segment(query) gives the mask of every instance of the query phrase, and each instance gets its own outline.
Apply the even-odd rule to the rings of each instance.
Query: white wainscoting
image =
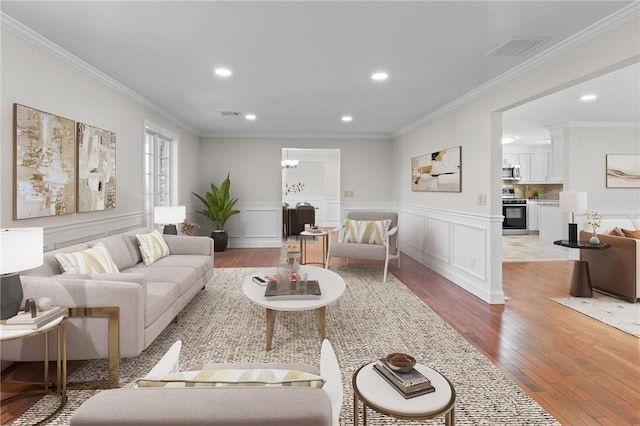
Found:
[[[47,226],[44,227],[44,251],[48,251],[119,233],[134,229],[145,227],[145,216],[143,211],[122,215],[118,215],[107,218],[92,219],[81,221],[77,221],[72,224]]]

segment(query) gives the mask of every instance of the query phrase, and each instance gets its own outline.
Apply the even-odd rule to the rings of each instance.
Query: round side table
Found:
[[[52,394],[56,395],[60,398],[60,402],[57,408],[45,418],[36,424],[38,425],[45,424],[62,410],[67,401],[67,368],[66,345],[66,315],[55,319],[35,330],[13,330],[7,329],[0,325],[0,341],[7,341],[27,338],[40,335],[44,335],[44,375],[43,388],[36,390],[21,393],[8,397],[1,401],[3,403],[9,400],[27,396],[34,393],[45,394]],[[49,389],[49,361],[50,357],[49,348],[49,336],[52,331],[56,331],[57,354],[56,361],[57,372],[56,389]]]
[[[415,368],[430,379],[436,390],[428,394],[406,399],[374,370],[375,361],[360,367],[353,375],[352,382],[354,397],[353,408],[354,406],[353,421],[354,426],[359,425],[359,401],[363,406],[362,414],[363,426],[367,425],[367,407],[379,413],[402,420],[427,420],[442,416],[445,416],[445,425],[451,426],[455,424],[454,408],[456,396],[455,389],[448,379],[436,371],[421,364],[417,364]]]
[[[300,232],[301,242],[301,264],[320,264],[324,267],[326,267],[326,258],[328,250],[329,235],[327,231],[312,232],[307,230]],[[320,237],[322,240],[322,262],[308,262],[306,254],[307,248],[307,239],[312,237]]]

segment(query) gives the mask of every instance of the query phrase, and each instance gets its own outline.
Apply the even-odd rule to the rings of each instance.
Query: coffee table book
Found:
[[[408,391],[412,391],[429,387],[432,382],[415,368],[411,368],[407,371],[400,371],[392,369],[389,365],[388,361],[384,358],[380,358],[377,362],[377,366],[381,367],[382,371],[388,374],[390,378],[398,382],[402,387]]]
[[[436,387],[430,385],[426,387],[415,390],[408,391],[396,380],[386,371],[384,367],[378,364],[373,365],[373,369],[384,379],[401,395],[406,399],[408,399],[419,396],[434,392]]]
[[[6,330],[35,330],[43,326],[60,317],[68,315],[68,308],[55,307],[40,313],[35,317],[32,317],[30,312],[20,312],[16,315],[3,321],[2,327]]]
[[[272,281],[268,282],[265,292],[265,298],[272,300],[314,299],[321,296],[321,292],[319,284],[317,280],[308,280],[306,286],[300,286],[299,288],[297,281],[291,281],[287,284],[282,285]]]

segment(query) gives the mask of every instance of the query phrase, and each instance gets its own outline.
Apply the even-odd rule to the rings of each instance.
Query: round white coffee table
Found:
[[[404,420],[424,420],[431,419],[441,416],[445,416],[445,425],[450,426],[455,424],[454,408],[456,396],[455,389],[448,379],[436,371],[421,364],[416,364],[415,368],[430,379],[436,390],[431,393],[406,399],[374,370],[375,361],[361,367],[353,374],[352,383],[354,394],[353,412],[354,420],[353,425],[358,426],[359,414],[359,400],[363,405],[363,426],[367,424],[366,412],[368,407],[382,414]]]
[[[326,327],[326,306],[337,300],[344,292],[346,287],[343,278],[335,272],[323,268],[308,266],[301,266],[298,272],[299,274],[308,273],[308,280],[317,280],[321,290],[321,294],[318,298],[306,299],[268,300],[264,295],[266,286],[256,284],[253,280],[254,276],[264,277],[276,273],[276,267],[262,269],[247,277],[243,284],[243,292],[253,303],[266,308],[266,351],[271,350],[276,311],[295,311],[316,310],[318,317],[320,340],[324,340]]]

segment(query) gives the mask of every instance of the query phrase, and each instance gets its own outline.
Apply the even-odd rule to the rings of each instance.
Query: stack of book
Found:
[[[430,380],[417,370],[413,368],[406,372],[402,372],[392,369],[385,358],[380,358],[372,368],[388,382],[406,399],[430,393],[436,391],[432,385]]]
[[[3,330],[35,330],[40,328],[61,317],[68,315],[68,308],[54,307],[52,308],[38,313],[36,317],[32,317],[31,312],[20,312],[16,315],[3,321],[2,326]]]

